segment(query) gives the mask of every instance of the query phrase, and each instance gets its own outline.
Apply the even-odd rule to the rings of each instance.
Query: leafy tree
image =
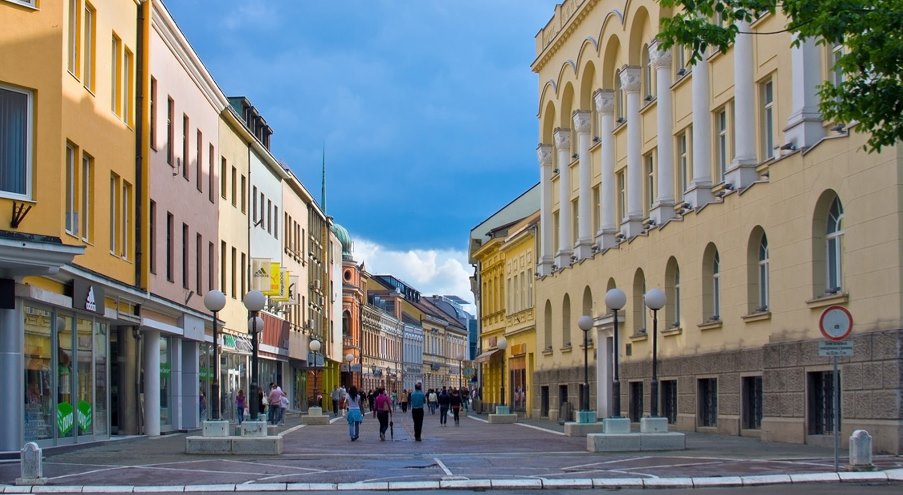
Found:
[[[774,35],[785,32],[792,34],[796,46],[802,39],[815,38],[819,44],[830,46],[843,45],[842,53],[834,68],[842,73],[842,83],[836,86],[829,81],[819,87],[820,111],[828,121],[847,123],[857,122],[858,130],[871,134],[865,147],[869,151],[879,151],[884,146],[893,146],[903,135],[903,0],[659,0],[663,7],[683,7],[671,17],[663,19],[658,37],[664,48],[683,44],[690,52],[692,62],[701,59],[710,46],[726,51],[739,32],[735,21],[752,22],[767,13],[774,14],[779,8],[788,20],[786,29],[776,32],[758,32],[757,35]],[[722,19],[721,25],[714,22],[716,15]]]

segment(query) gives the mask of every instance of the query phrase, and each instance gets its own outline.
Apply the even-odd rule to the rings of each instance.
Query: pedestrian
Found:
[[[392,410],[390,400],[384,389],[378,387],[374,401],[376,416],[379,422],[379,434],[381,442],[385,440],[385,433],[389,426],[392,416]]]
[[[263,387],[257,387],[257,398],[259,406],[258,409],[258,417],[252,417],[251,420],[256,421],[260,420],[260,415],[264,415],[266,408],[266,399],[263,392]]]
[[[428,403],[431,415],[434,415],[438,407],[438,395],[436,392],[436,390],[431,388],[428,394]]]
[[[450,403],[450,397],[447,390],[444,385],[438,395],[438,402],[440,414],[440,426],[447,426],[447,417],[449,409]]]
[[[422,390],[422,383],[418,381],[415,385],[415,388],[410,398],[411,409],[414,426],[415,440],[420,442],[422,439],[422,431],[424,412],[424,407],[426,400],[425,396]]]
[[[339,402],[342,397],[342,393],[340,390],[338,385],[336,385],[330,395],[332,402],[333,408],[332,406],[333,415],[334,417],[338,416],[339,406]]]
[[[376,412],[374,407],[375,403],[375,397],[378,395],[379,387],[376,392],[371,388],[367,395],[368,409],[373,412],[374,417],[376,417]]]
[[[402,412],[407,412],[407,409],[409,401],[409,392],[405,389],[403,389],[403,390],[400,397]]]
[[[245,401],[246,398],[242,389],[239,389],[235,402],[237,420],[239,425],[243,423],[244,417],[244,411],[246,406]]]
[[[348,388],[345,398],[346,405],[348,410],[346,418],[349,426],[349,434],[352,441],[356,441],[359,436],[359,430],[360,424],[363,420],[363,414],[361,408],[362,395],[358,393],[357,387],[353,385]]]
[[[285,414],[290,404],[288,397],[281,388],[282,387],[277,386],[281,394],[280,404],[280,408],[278,412],[278,423],[284,426],[285,422]]]
[[[461,399],[462,405],[465,411],[469,410],[469,406],[470,394],[469,390],[467,387],[463,387],[461,391]]]
[[[199,416],[202,421],[206,420],[206,413],[207,405],[206,396],[204,392],[200,390],[199,397]]]
[[[274,382],[270,382],[270,391],[267,399],[268,405],[268,412],[267,417],[269,424],[274,425],[278,424],[281,407],[280,406],[283,395],[281,388],[277,386]]]
[[[459,415],[462,404],[462,399],[460,394],[457,389],[452,389],[449,402],[453,415],[454,422],[455,426],[460,426],[460,419]]]

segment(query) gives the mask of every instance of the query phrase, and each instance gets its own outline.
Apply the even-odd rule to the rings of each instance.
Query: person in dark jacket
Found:
[[[438,401],[440,412],[440,426],[447,426],[447,415],[449,410],[450,402],[450,396],[445,386],[443,386],[438,396]]]

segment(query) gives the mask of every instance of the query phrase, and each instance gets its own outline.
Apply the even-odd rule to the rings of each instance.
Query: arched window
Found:
[[[769,258],[767,237],[763,234],[760,241],[758,251],[757,275],[758,289],[758,303],[757,312],[767,311],[769,307]]]
[[[656,97],[655,67],[652,64],[649,54],[649,44],[644,44],[642,48],[642,52],[643,87],[642,89],[645,103],[651,101]]]
[[[825,238],[826,246],[826,292],[831,293],[837,293],[841,291],[842,287],[842,251],[843,227],[843,208],[838,198],[835,197],[830,206],[827,217],[827,222]]]
[[[562,343],[565,348],[571,347],[571,312],[569,295],[566,294],[564,297],[562,315]]]
[[[702,284],[703,322],[715,322],[721,320],[720,301],[721,303],[720,290],[720,258],[719,253],[714,244],[710,244],[706,247],[703,259]]]
[[[544,314],[544,327],[543,331],[544,337],[545,351],[551,352],[553,348],[552,341],[552,309],[551,302],[547,300],[545,305]]]
[[[666,265],[665,286],[666,295],[668,303],[665,307],[666,328],[677,328],[681,326],[680,320],[681,316],[680,281],[680,272],[678,264],[675,258],[671,257]]]
[[[625,121],[624,116],[624,98],[621,80],[621,70],[615,71],[614,84],[615,116],[617,125]]]
[[[633,318],[633,323],[634,335],[643,335],[647,332],[646,311],[644,297],[646,290],[645,277],[642,269],[638,269],[635,273],[632,290]]]
[[[713,298],[712,303],[713,307],[712,314],[712,320],[720,320],[720,257],[716,250],[716,252],[713,261],[712,269],[713,271],[712,278]]]
[[[342,317],[342,334],[344,338],[350,337],[351,327],[351,315],[349,311],[344,311]]]

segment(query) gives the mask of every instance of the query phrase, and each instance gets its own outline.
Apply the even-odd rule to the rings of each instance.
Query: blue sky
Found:
[[[535,57],[534,35],[553,16],[555,0],[376,0],[318,1],[296,0],[169,0],[166,5],[188,40],[227,96],[247,96],[274,130],[271,146],[274,155],[291,167],[316,198],[320,199],[322,150],[326,150],[327,212],[350,231],[355,243],[355,257],[373,273],[391,273],[426,293],[455,294],[472,301],[467,278],[472,272],[465,253],[470,229],[538,181],[536,154],[538,81],[528,67]]]

